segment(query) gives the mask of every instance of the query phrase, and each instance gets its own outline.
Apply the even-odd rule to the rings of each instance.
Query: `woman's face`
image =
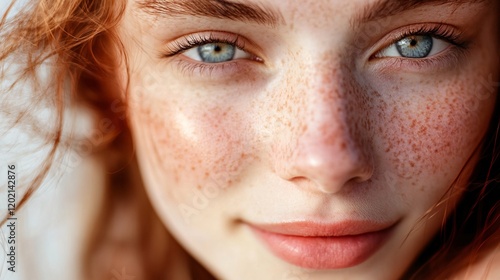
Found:
[[[428,241],[438,230],[446,214],[452,209],[477,159],[477,151],[492,114],[499,75],[497,1],[468,1],[324,0],[318,1],[216,0],[128,0],[128,8],[119,30],[128,54],[130,71],[129,116],[138,157],[146,188],[156,209],[168,228],[184,247],[220,279],[346,279],[392,279],[401,276]],[[443,198],[443,202],[419,223],[420,219]]]

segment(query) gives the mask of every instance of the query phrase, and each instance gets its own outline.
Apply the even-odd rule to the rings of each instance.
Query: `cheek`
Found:
[[[244,125],[249,123],[248,116],[241,114],[246,109],[238,108],[238,104],[232,101],[195,97],[182,91],[182,87],[164,86],[158,82],[153,90],[149,81],[147,92],[143,94],[139,91],[131,92],[131,96],[135,96],[134,101],[130,107],[136,146],[143,174],[147,183],[147,187],[154,189],[155,193],[165,198],[172,199],[179,203],[188,202],[200,192],[208,192],[217,193],[240,181],[242,170],[253,160],[251,142],[251,130]],[[144,89],[142,82],[135,89]],[[167,93],[176,91],[176,95]],[[139,82],[145,78],[137,78]]]
[[[378,154],[384,158],[383,163],[399,177],[414,186],[419,186],[418,190],[441,193],[448,188],[459,174],[480,143],[489,123],[495,99],[494,94],[487,94],[486,88],[477,86],[477,82],[469,81],[479,81],[478,77],[461,81],[448,81],[444,83],[428,83],[422,82],[420,86],[413,86],[411,90],[405,90],[404,84],[396,84],[392,90],[397,93],[397,97],[381,101],[374,107],[379,113],[374,115],[378,115],[377,139],[379,146]]]

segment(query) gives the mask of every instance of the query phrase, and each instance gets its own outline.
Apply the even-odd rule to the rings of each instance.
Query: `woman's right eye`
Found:
[[[197,76],[201,78],[216,79],[226,79],[245,72],[250,69],[254,69],[257,64],[263,65],[264,60],[252,52],[252,49],[258,49],[251,41],[237,34],[219,31],[212,31],[208,33],[199,33],[183,36],[166,45],[165,51],[162,52],[160,58],[165,58],[176,62],[176,67],[187,76]]]
[[[185,56],[196,61],[207,63],[219,63],[228,62],[237,59],[248,59],[253,57],[252,55],[233,44],[220,42],[211,42],[205,44],[199,45],[189,49],[183,52]]]

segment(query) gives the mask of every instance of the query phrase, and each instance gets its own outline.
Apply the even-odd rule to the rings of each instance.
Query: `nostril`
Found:
[[[363,175],[357,176],[351,179],[352,182],[357,183],[362,183],[370,180],[373,174],[373,171],[370,171],[366,170],[366,172],[363,172]]]
[[[360,183],[365,182],[371,179],[374,173],[375,166],[373,157],[369,157],[366,159],[367,157],[361,157],[360,160],[359,158],[360,162],[358,165],[359,166],[357,171],[356,172],[357,176],[352,179],[352,181],[356,183]]]

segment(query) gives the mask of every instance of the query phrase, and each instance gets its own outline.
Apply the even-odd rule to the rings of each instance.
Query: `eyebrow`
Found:
[[[207,17],[246,22],[252,22],[264,25],[275,26],[278,24],[284,24],[284,18],[279,11],[251,3],[239,3],[226,0],[139,0],[137,3],[140,9],[151,15],[156,16],[180,17],[187,16]],[[448,4],[457,6],[463,4],[471,4],[487,2],[489,0],[384,0],[379,0],[365,7],[359,15],[355,16],[351,23],[355,26],[364,23],[396,15],[403,12],[415,9],[422,6],[431,5],[444,5]]]
[[[365,7],[363,12],[352,22],[356,24],[373,21],[384,18],[396,15],[400,13],[418,8],[423,6],[432,5],[436,6],[443,5],[448,5],[446,4],[457,6],[464,4],[473,4],[482,3],[489,0],[403,0],[380,0]]]
[[[269,8],[265,8],[255,4],[247,4],[232,2],[225,0],[144,0],[138,2],[139,8],[149,14],[154,16],[165,15],[171,17],[193,16],[204,17],[209,17],[223,19],[228,19],[236,21],[253,22],[264,25],[275,26],[284,23],[283,16],[277,11]]]

